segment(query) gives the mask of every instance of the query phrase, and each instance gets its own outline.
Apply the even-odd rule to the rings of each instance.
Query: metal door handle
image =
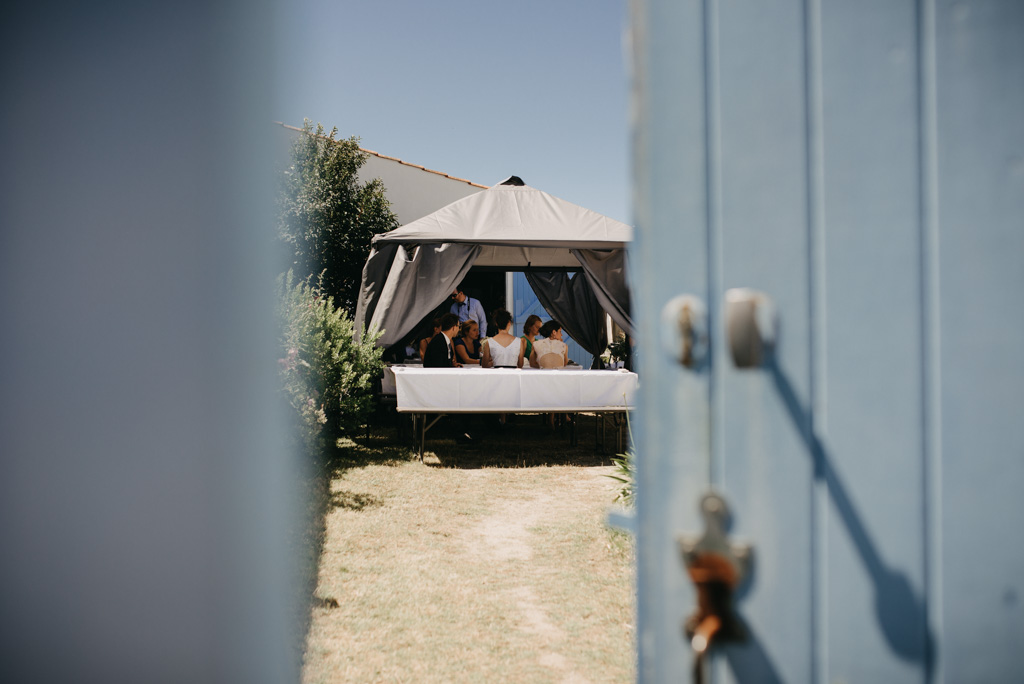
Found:
[[[769,296],[761,292],[747,288],[734,288],[725,292],[725,316],[728,344],[734,363],[738,368],[751,368],[761,366],[769,355],[775,343],[776,333],[776,318],[774,304]]]

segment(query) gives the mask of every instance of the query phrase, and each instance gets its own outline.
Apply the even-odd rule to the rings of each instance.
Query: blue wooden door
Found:
[[[694,607],[694,592],[681,561],[675,537],[700,530],[699,497],[710,487],[723,494],[733,511],[732,536],[754,545],[753,569],[736,602],[749,639],[713,649],[711,675],[718,681],[856,682],[1021,681],[1024,664],[1024,419],[1024,3],[1011,0],[981,2],[776,0],[756,2],[647,0],[634,3],[636,239],[632,255],[643,382],[639,416],[638,568],[640,680],[677,682],[691,671],[691,652],[681,626]],[[751,287],[771,297],[778,322],[775,351],[757,368],[737,369],[729,355],[722,311],[727,289]],[[704,363],[684,369],[661,347],[665,303],[682,292],[705,302],[710,350]]]

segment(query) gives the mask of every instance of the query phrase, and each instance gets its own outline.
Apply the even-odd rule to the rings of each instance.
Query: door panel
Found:
[[[926,675],[928,658],[924,604],[924,459],[922,440],[921,300],[920,130],[916,2],[822,2],[820,20],[823,254],[816,325],[823,330],[816,384],[821,401],[815,420],[828,492],[826,587],[827,679],[920,682]]]
[[[1015,541],[1024,518],[1024,305],[1024,4],[1010,0],[981,2],[794,0],[749,3],[640,1],[633,6],[636,86],[635,170],[637,239],[631,254],[640,344],[638,563],[640,680],[677,682],[693,665],[681,622],[694,608],[694,592],[678,555],[676,534],[699,531],[698,498],[710,486],[723,493],[733,512],[732,535],[754,544],[754,567],[736,605],[750,633],[746,643],[716,647],[712,672],[717,681],[1008,681],[1024,668],[1024,546]],[[769,362],[756,369],[734,367],[721,319],[724,294],[732,287],[751,287],[770,295],[778,316],[777,344]],[[683,292],[705,300],[712,350],[705,364],[683,370],[662,346],[664,303]]]
[[[689,668],[690,656],[681,637],[683,619],[693,604],[693,588],[683,579],[675,537],[681,531],[699,529],[698,499],[709,482],[710,425],[709,420],[710,373],[707,366],[689,371],[672,362],[660,345],[663,328],[660,319],[662,308],[675,294],[690,293],[708,302],[707,253],[707,189],[705,184],[703,74],[703,24],[700,4],[692,2],[637,4],[639,32],[634,40],[646,48],[636,53],[638,73],[645,74],[651,86],[638,90],[636,141],[636,229],[631,258],[639,258],[640,269],[631,269],[632,307],[637,314],[640,349],[637,369],[649,389],[642,391],[637,413],[637,486],[643,493],[637,503],[637,544],[647,549],[637,565],[639,678],[643,681],[674,681]]]
[[[1018,680],[1022,667],[1024,635],[1024,545],[1019,543],[1024,485],[1024,373],[1020,352],[1024,347],[1024,265],[1024,3],[1006,2],[938,3],[936,17],[937,125],[937,219],[939,315],[936,327],[941,336],[941,485],[938,496],[942,506],[941,567],[945,674],[949,681],[1007,681],[1009,672]]]
[[[715,485],[726,494],[733,512],[735,536],[756,542],[755,571],[743,600],[743,615],[758,650],[730,646],[725,652],[730,680],[748,670],[768,671],[783,681],[808,681],[812,675],[813,601],[815,586],[811,563],[792,563],[793,558],[809,559],[813,550],[814,464],[808,448],[810,380],[809,314],[807,146],[802,1],[748,4],[720,3],[709,8],[709,22],[717,43],[709,45],[711,117],[709,135],[718,142],[711,148],[709,171],[716,205],[710,227],[716,263],[712,306],[720,310],[726,288],[751,287],[770,294],[783,316],[785,345],[779,348],[778,367],[791,395],[780,394],[772,373],[734,368],[720,323],[714,327],[713,402]],[[771,632],[792,635],[786,639],[771,639]],[[762,543],[773,549],[771,554],[759,553]]]

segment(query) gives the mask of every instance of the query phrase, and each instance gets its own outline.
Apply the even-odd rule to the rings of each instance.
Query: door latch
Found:
[[[662,310],[661,321],[662,347],[669,356],[688,369],[694,369],[700,367],[707,353],[708,339],[707,315],[702,300],[694,295],[679,295],[666,303]]]
[[[735,592],[747,576],[751,567],[753,553],[750,545],[730,541],[726,534],[731,514],[723,497],[714,492],[708,492],[701,500],[701,511],[706,530],[699,536],[680,535],[678,543],[681,556],[697,592],[697,609],[684,623],[684,629],[694,653],[694,682],[705,682],[705,663],[708,650],[713,644],[726,641],[743,641],[746,637],[746,631],[740,618],[735,614],[733,604]]]

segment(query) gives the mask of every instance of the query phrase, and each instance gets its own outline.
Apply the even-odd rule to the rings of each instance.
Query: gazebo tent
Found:
[[[440,305],[474,265],[540,273],[529,280],[545,306],[582,307],[587,299],[611,315],[612,319],[627,332],[632,333],[626,277],[625,246],[632,238],[632,227],[529,186],[514,176],[500,184],[451,203],[433,213],[373,239],[371,253],[364,267],[355,320],[357,334],[364,328],[385,331],[377,345],[390,346],[402,340],[422,318]],[[581,269],[586,281],[565,276],[565,269]],[[576,332],[563,320],[571,335]],[[561,294],[552,291],[552,287],[561,288]],[[561,280],[551,275],[561,273]]]

